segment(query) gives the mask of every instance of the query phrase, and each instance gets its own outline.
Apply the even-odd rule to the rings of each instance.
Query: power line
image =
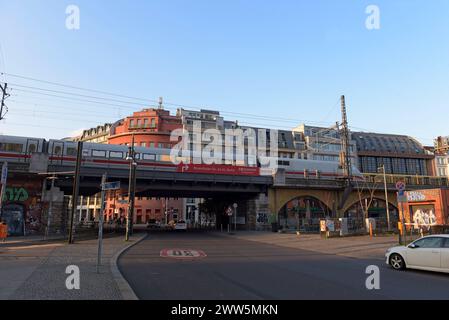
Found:
[[[137,108],[141,109],[141,106],[132,107],[130,106],[114,104],[97,101],[88,100],[84,99],[80,99],[45,93],[28,90],[14,88],[14,91],[16,91],[34,94],[48,96],[70,101],[79,101],[85,103],[98,104],[117,107],[130,109],[137,110]],[[244,113],[234,113],[240,115],[240,118],[247,118],[266,121],[273,122],[284,122],[284,123],[288,122],[293,124],[297,124],[302,122],[302,120],[295,120],[283,118],[277,118],[261,116]],[[323,125],[327,125],[330,123],[320,122],[315,122]],[[177,110],[169,107],[166,109],[173,110]],[[229,112],[223,112],[224,115]],[[291,130],[291,125],[290,128]]]
[[[43,104],[24,101],[13,99],[7,100],[12,103],[23,104],[38,107],[38,106],[43,107],[57,108],[59,109],[63,108],[62,106],[58,106]],[[42,110],[38,109],[39,110],[33,109],[27,109],[17,108],[17,110],[29,111],[33,111],[47,113],[52,113],[61,114],[61,112],[59,111]],[[65,115],[75,115],[86,116],[86,112],[64,112]],[[105,112],[98,112],[90,111],[89,109],[89,115],[95,115],[103,117],[105,116]],[[91,106],[80,106],[83,107],[87,107],[89,108]],[[113,121],[116,121],[115,117]]]
[[[43,117],[38,115],[32,114],[26,114],[20,113],[19,115],[22,117],[28,117],[44,119],[55,120],[63,120],[66,122],[76,122],[89,123],[98,124],[98,121],[94,121],[78,118],[54,117],[47,116]],[[35,112],[37,111],[31,110],[29,111],[33,112]],[[12,114],[16,114],[15,110]]]
[[[84,91],[98,93],[106,95],[114,96],[124,98],[138,100],[145,102],[145,101],[149,101],[154,103],[158,103],[158,101],[149,99],[145,99],[134,97],[117,94],[112,93],[104,91],[97,90],[84,88],[60,83],[43,80],[39,79],[12,74],[4,72],[0,74],[5,74],[11,77],[18,78],[26,80],[34,81],[63,87],[79,90]]]
[[[118,97],[146,102],[158,103],[158,101],[151,99],[135,97],[91,89],[54,82],[33,78],[15,74],[5,73],[9,76],[26,80],[39,82],[83,91],[99,93],[104,95],[108,95]],[[226,111],[221,111],[220,108],[208,107],[215,109],[223,114],[245,116],[249,116],[253,117],[269,119],[292,122],[292,121],[312,123],[320,124],[328,124],[327,122],[323,122],[310,120],[300,119],[295,120],[291,118],[284,118],[260,115],[245,113]],[[178,103],[164,102],[165,105],[169,105],[182,108],[200,110],[204,107],[196,107]],[[65,94],[75,95],[97,99],[102,99],[111,101],[116,102],[126,103],[130,103],[135,104],[132,102],[117,100],[100,97],[81,95],[73,93],[67,93]],[[35,87],[18,85],[17,86],[32,88],[39,90],[53,91],[55,93],[62,93],[63,91],[44,89]]]

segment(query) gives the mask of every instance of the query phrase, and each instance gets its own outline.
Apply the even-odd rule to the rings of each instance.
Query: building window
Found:
[[[156,122],[154,118],[152,118],[151,121],[151,125],[150,126],[151,128],[155,128],[156,126]]]
[[[141,125],[141,120],[139,119],[137,119],[137,127],[140,127]]]
[[[146,119],[144,119],[144,127],[148,127],[149,123],[149,121],[146,117]]]
[[[130,128],[133,128],[134,126],[134,121],[132,118],[129,123]]]

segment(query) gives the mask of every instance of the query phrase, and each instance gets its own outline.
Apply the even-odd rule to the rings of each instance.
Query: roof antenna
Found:
[[[159,97],[159,104],[158,109],[162,110],[163,108],[163,97]]]

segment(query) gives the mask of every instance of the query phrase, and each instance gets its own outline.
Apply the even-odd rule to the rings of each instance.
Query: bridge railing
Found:
[[[441,187],[449,187],[449,182],[448,178],[444,177],[431,176],[413,175],[406,175],[386,174],[386,180],[387,184],[395,184],[399,181],[404,181],[408,185],[418,186]],[[367,182],[377,183],[383,182],[383,174],[367,173],[363,174]]]

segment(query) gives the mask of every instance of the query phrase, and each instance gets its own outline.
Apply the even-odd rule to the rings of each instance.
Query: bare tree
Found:
[[[369,218],[369,210],[371,206],[374,199],[375,191],[377,190],[379,182],[377,175],[372,177],[374,179],[366,179],[362,182],[355,180],[360,207],[362,211],[364,219]]]

